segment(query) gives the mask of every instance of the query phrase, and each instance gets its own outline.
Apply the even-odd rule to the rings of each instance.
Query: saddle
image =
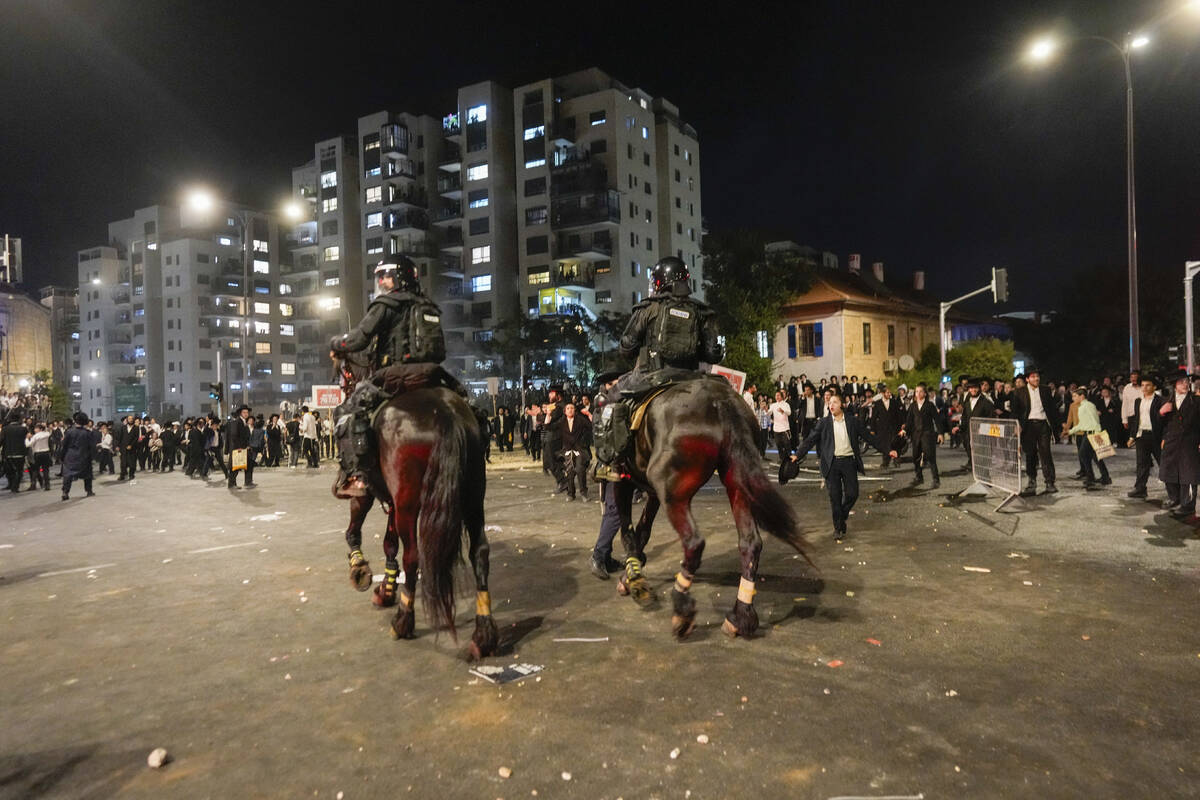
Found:
[[[681,383],[715,377],[693,371],[674,368],[665,368],[645,373],[633,373],[627,387],[622,387],[617,397],[609,401],[600,412],[599,419],[594,428],[594,439],[597,461],[604,464],[612,465],[627,458],[632,445],[635,431],[640,430],[644,423],[647,410],[651,402],[670,388]]]

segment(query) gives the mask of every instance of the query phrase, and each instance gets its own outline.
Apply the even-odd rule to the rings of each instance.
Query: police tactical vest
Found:
[[[647,348],[658,355],[665,363],[693,360],[697,357],[700,330],[699,310],[694,302],[685,297],[670,297],[659,302],[658,315],[651,328]]]

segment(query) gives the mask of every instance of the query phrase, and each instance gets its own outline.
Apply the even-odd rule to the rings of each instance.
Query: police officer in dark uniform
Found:
[[[674,255],[659,259],[650,272],[652,295],[633,307],[632,316],[619,342],[622,356],[637,358],[634,370],[622,376],[614,386],[596,428],[597,460],[611,463],[614,449],[618,457],[629,439],[627,409],[618,401],[624,398],[636,399],[651,389],[694,377],[702,362],[716,364],[722,360],[724,352],[718,341],[714,313],[703,303],[691,297],[690,274],[684,262]]]
[[[385,257],[375,268],[377,294],[359,325],[347,333],[333,338],[330,344],[331,357],[365,350],[374,342],[373,375],[358,384],[351,396],[338,412],[338,437],[341,448],[341,460],[346,479],[337,492],[341,497],[362,496],[368,491],[367,478],[376,460],[370,429],[372,411],[396,393],[426,385],[443,385],[465,395],[465,390],[438,365],[446,357],[438,308],[422,294],[416,263],[402,255]],[[412,380],[388,381],[385,392],[381,372],[401,365],[413,365]],[[421,341],[414,341],[413,331],[427,330]],[[414,326],[413,313],[421,316]],[[415,365],[431,365],[422,370]]]

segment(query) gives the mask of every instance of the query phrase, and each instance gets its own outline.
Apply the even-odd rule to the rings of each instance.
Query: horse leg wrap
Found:
[[[406,608],[412,608],[413,604],[413,596],[408,593],[406,589],[401,588],[399,594],[401,603]]]
[[[675,590],[681,593],[687,593],[689,590],[693,580],[694,576],[688,574],[684,571],[681,571],[675,575]]]
[[[631,581],[641,576],[641,561],[635,556],[630,556],[626,558],[626,572],[627,576]]]
[[[477,592],[476,605],[476,610],[477,616],[484,617],[491,615],[490,594],[486,591]]]
[[[749,604],[753,604],[753,598],[756,592],[754,581],[741,578],[739,585],[737,599],[743,603]]]
[[[356,567],[367,563],[362,551],[357,549],[350,552],[348,559],[351,567]]]
[[[384,580],[380,586],[376,588],[374,599],[375,604],[381,607],[389,607],[395,604],[398,575],[398,569],[389,567],[385,569]]]

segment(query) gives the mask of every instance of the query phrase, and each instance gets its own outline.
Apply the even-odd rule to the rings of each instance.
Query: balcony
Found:
[[[388,184],[390,190],[388,198],[383,204],[388,207],[402,207],[407,206],[417,208],[425,208],[428,204],[427,197],[423,189],[416,188],[411,185],[406,185]]]
[[[301,344],[309,345],[316,344],[328,344],[328,337],[324,337],[315,329],[307,328],[301,330],[297,338]],[[318,354],[318,359],[320,358],[320,354]]]
[[[396,124],[389,124],[381,127],[380,140],[381,150],[384,155],[391,157],[400,157],[408,155],[409,143],[409,134],[406,127]]]
[[[551,179],[551,196],[556,197],[574,194],[604,191],[608,189],[608,180],[607,171],[603,163],[584,160],[569,161],[553,168]]]
[[[440,195],[447,198],[457,200],[461,199],[462,193],[461,191],[462,185],[460,172],[453,172],[448,174],[439,176],[437,183],[437,189]]]
[[[461,150],[456,146],[445,148],[445,152],[442,160],[438,165],[438,169],[448,172],[455,173],[460,171],[462,166]]]
[[[417,209],[411,209],[400,211],[392,211],[385,214],[384,221],[386,230],[392,232],[408,230],[426,230],[429,225],[428,215],[423,210]]]
[[[385,167],[383,176],[385,180],[390,180],[402,178],[412,179],[417,177],[416,165],[410,160],[404,157],[398,159],[387,161]]]
[[[461,254],[463,250],[463,237],[461,227],[451,227],[447,229],[445,238],[441,244],[441,252]]]
[[[478,312],[457,308],[452,308],[442,313],[442,324],[444,329],[450,331],[462,331],[478,329],[485,327],[485,320],[490,316],[490,312],[482,311]]]
[[[130,301],[131,295],[128,290],[124,290],[114,289],[111,293],[112,302],[117,305],[128,304]]]
[[[621,220],[619,193],[613,190],[553,200],[551,210],[551,226],[558,230],[604,224],[618,224]]]
[[[430,258],[438,256],[438,247],[434,242],[427,240],[419,240],[417,241],[401,241],[397,243],[393,253],[400,254],[416,258]]]
[[[444,116],[442,121],[443,131],[443,135],[448,138],[460,137],[462,131],[460,118],[458,113],[453,113]]]
[[[612,240],[607,231],[598,231],[589,236],[577,234],[560,235],[557,240],[557,261],[573,260],[598,261],[611,259],[613,252]]]
[[[309,235],[301,236],[287,235],[284,240],[285,249],[292,250],[318,246],[318,240],[315,236]]]
[[[552,284],[557,288],[578,289],[595,289],[595,276],[591,268],[579,265],[561,266],[551,272]]]
[[[297,365],[301,368],[308,368],[319,367],[324,363],[328,363],[328,357],[318,353],[311,352],[299,354],[296,359]]]
[[[462,219],[461,215],[462,211],[460,203],[454,202],[448,204],[442,208],[438,209],[433,218],[434,225],[443,224],[461,223]]]
[[[284,276],[302,274],[318,270],[318,261],[315,253],[311,254],[301,254],[293,257],[293,264],[280,264],[280,274]]]
[[[130,333],[123,333],[114,331],[106,332],[105,341],[105,345],[129,345],[132,341],[132,337]]]
[[[127,350],[123,351],[111,351],[107,353],[107,360],[110,365],[135,365],[138,360],[144,360],[144,356],[140,359],[136,357],[132,352]]]
[[[575,118],[569,118],[555,120],[550,129],[550,140],[553,145],[560,147],[574,146],[576,139],[576,129]]]
[[[460,279],[464,277],[464,271],[461,262],[461,258],[446,257],[442,257],[439,262],[438,269],[440,274],[447,277],[458,278]]]
[[[473,293],[470,288],[470,285],[460,279],[448,283],[444,285],[441,295],[444,301],[452,303],[473,302]]]

